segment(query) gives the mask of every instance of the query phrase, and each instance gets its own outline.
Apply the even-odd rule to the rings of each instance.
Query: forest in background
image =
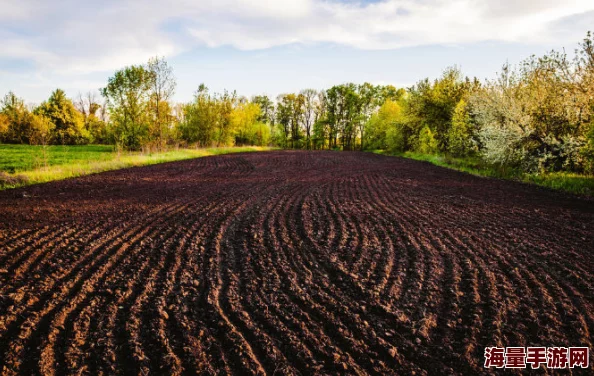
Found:
[[[147,64],[125,67],[112,75],[99,95],[91,92],[71,99],[60,89],[55,90],[48,100],[37,106],[29,106],[13,92],[8,93],[0,103],[0,141],[4,143],[50,145],[112,144],[119,150],[157,151],[182,146],[274,146],[299,149],[384,150],[395,153],[413,152],[430,155],[442,155],[479,160],[486,165],[529,173],[558,171],[592,174],[594,169],[594,36],[589,32],[571,59],[565,52],[553,51],[541,57],[532,56],[516,67],[505,64],[496,79],[483,81],[466,77],[455,67],[447,68],[437,80],[424,79],[409,88],[348,83],[320,91],[308,89],[271,98],[264,95],[248,98],[233,92],[211,93],[205,85],[200,85],[192,101],[185,103],[173,103],[176,83],[172,68],[163,58],[152,58]]]

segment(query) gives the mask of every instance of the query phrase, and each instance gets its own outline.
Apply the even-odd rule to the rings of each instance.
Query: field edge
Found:
[[[279,149],[274,147],[250,146],[243,147],[222,147],[200,148],[187,148],[155,153],[143,153],[139,152],[120,154],[114,152],[111,160],[91,160],[81,163],[65,164],[36,168],[31,170],[14,173],[8,173],[0,171],[0,191],[14,189],[23,187],[90,175],[98,173],[123,169],[198,158],[228,154],[252,152],[265,152]]]
[[[560,172],[556,173],[531,173],[513,173],[509,172],[505,173],[492,168],[484,167],[478,167],[476,161],[460,158],[456,158],[439,155],[416,153],[411,152],[401,153],[392,153],[385,150],[372,150],[371,153],[392,157],[398,157],[423,162],[427,162],[433,165],[480,177],[510,181],[547,189],[557,192],[574,195],[583,198],[590,199],[594,199],[594,176],[581,174]]]

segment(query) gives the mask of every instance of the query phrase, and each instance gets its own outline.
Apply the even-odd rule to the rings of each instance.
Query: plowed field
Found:
[[[414,161],[363,153],[282,151],[219,156],[116,171],[0,193],[0,369],[4,375],[131,374],[418,374],[483,372],[484,346],[594,346],[594,202],[511,182],[484,179]]]

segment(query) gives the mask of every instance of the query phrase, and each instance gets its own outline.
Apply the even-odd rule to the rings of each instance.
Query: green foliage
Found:
[[[397,88],[391,85],[387,85],[385,86],[376,86],[371,90],[373,95],[374,100],[376,105],[380,105],[384,103],[389,100],[395,102],[400,101],[406,94],[406,90],[402,88],[397,89]],[[372,86],[369,84],[362,84],[367,85]]]
[[[302,114],[302,119],[301,121],[305,135],[305,149],[312,149],[312,139],[313,125],[317,120],[318,116],[317,111],[319,111],[319,106],[317,102],[318,98],[318,92],[313,89],[305,89],[300,92],[300,95],[303,99],[302,105],[303,109]]]
[[[87,161],[97,161],[106,160],[112,158],[114,147],[106,145],[81,145],[65,146],[53,145],[47,147],[47,165],[54,166],[85,163]],[[42,152],[43,146],[39,145],[12,145],[0,144],[0,171],[11,173],[20,172],[36,169],[43,166],[43,161],[39,158]]]
[[[448,148],[448,134],[452,124],[452,118],[457,105],[478,83],[462,78],[461,72],[456,68],[448,68],[440,78],[431,83],[428,79],[421,81],[410,90],[405,110],[410,126],[413,130],[413,134],[418,134],[425,126],[429,127],[437,141],[439,150],[445,152]]]
[[[517,71],[505,66],[498,80],[488,83],[483,90],[476,92],[471,99],[479,128],[479,136],[484,146],[483,152],[486,160],[508,166],[516,166],[527,172],[546,172],[566,170],[573,171],[588,171],[591,159],[585,150],[588,125],[591,121],[594,102],[594,87],[588,84],[594,68],[586,65],[578,59],[571,61],[563,54],[553,52],[541,58],[532,57],[524,62]]]
[[[431,163],[438,166],[449,168],[474,175],[495,178],[520,181],[574,194],[589,195],[594,195],[594,176],[590,175],[563,172],[545,173],[524,173],[515,169],[503,169],[485,162],[482,158],[476,156],[472,157],[463,157],[461,158],[437,154],[426,154],[408,151],[403,153],[390,153],[376,150],[375,153],[393,155]]]
[[[35,109],[34,113],[46,119],[53,124],[51,134],[52,143],[56,144],[71,145],[83,144],[88,143],[89,135],[84,126],[84,120],[83,116],[75,107],[72,101],[67,98],[63,90],[57,89],[52,94],[48,100]],[[41,125],[46,120],[35,120],[35,126],[42,131],[50,125]],[[36,138],[45,138],[37,132]]]
[[[265,99],[261,98],[255,101],[249,102],[225,91],[223,95],[209,95],[207,87],[201,84],[193,102],[183,106],[184,120],[179,124],[178,128],[181,139],[189,144],[195,144],[203,146],[212,145],[224,146],[239,145],[257,145],[261,146],[268,145],[273,137],[271,124],[262,122],[263,117],[259,103],[270,105]]]
[[[329,138],[328,124],[325,118],[321,118],[316,121],[313,126],[312,144],[312,148],[316,150],[320,150],[328,148],[328,144],[327,141]]]
[[[148,140],[149,130],[148,101],[150,96],[151,82],[152,78],[151,73],[142,66],[131,66],[115,72],[113,76],[109,78],[107,86],[101,90],[102,95],[107,99],[110,113],[110,132],[116,145],[131,150],[138,150]]]
[[[270,129],[268,125],[257,121],[261,114],[259,104],[251,103],[242,103],[235,108],[231,115],[232,128],[235,130],[235,145],[256,145],[260,146],[267,145],[270,140]]]
[[[268,96],[263,95],[261,96],[256,96],[252,99],[252,103],[257,104],[260,108],[260,113],[257,119],[258,122],[273,125],[275,121],[275,108],[274,103],[270,100]]]
[[[562,172],[553,172],[549,173],[525,174],[521,179],[522,181],[554,189],[576,194],[594,196],[594,176],[574,173]]]
[[[430,154],[438,152],[439,150],[438,140],[436,138],[434,133],[429,126],[424,126],[419,133],[416,150],[421,153]]]
[[[51,136],[55,137],[56,131],[56,126],[52,119],[44,115],[33,114],[31,118],[31,123],[32,135],[30,141],[31,145],[48,145]]]
[[[174,105],[170,101],[176,85],[172,70],[164,59],[153,58],[146,65],[130,66],[115,72],[101,92],[107,101],[104,106],[99,105],[92,94],[80,95],[77,102],[78,113],[62,91],[57,92],[37,113],[51,119],[55,126],[50,143],[80,143],[87,142],[114,143],[119,149],[138,150],[159,150],[178,143],[203,145],[263,144],[272,143],[284,147],[299,148],[364,149],[369,119],[386,101],[399,102],[406,96],[405,90],[389,86],[376,86],[366,83],[359,85],[351,83],[336,86],[321,92],[311,89],[279,96],[276,105],[266,96],[255,96],[251,102],[259,108],[255,117],[243,118],[247,99],[237,97],[235,93],[210,94],[203,84],[191,103]],[[8,128],[5,120],[1,123],[0,136],[4,142],[35,142],[32,114],[14,97],[19,111],[12,111],[13,117],[3,113],[3,120],[8,116]],[[384,144],[386,130],[382,129],[380,135],[371,135],[375,140]]]
[[[579,152],[585,157],[586,161],[584,165],[586,171],[594,171],[594,122],[589,124],[589,129],[586,134],[586,145]]]
[[[462,98],[456,106],[452,118],[452,124],[447,134],[448,150],[452,155],[460,157],[466,156],[478,152],[478,144],[475,133],[475,126],[472,122],[468,102]]]
[[[108,144],[110,140],[110,135],[108,132],[107,124],[96,116],[93,114],[86,117],[85,121],[84,126],[89,135],[91,143],[100,144]]]
[[[179,125],[179,129],[181,138],[188,143],[201,145],[203,146],[208,145],[213,142],[215,135],[214,125],[216,121],[217,104],[216,100],[208,95],[208,89],[202,84],[195,95],[194,102],[184,105],[183,109],[184,119]]]
[[[302,94],[283,94],[278,97],[278,101],[276,111],[277,122],[280,124],[284,138],[280,140],[281,146],[295,148],[300,148],[302,144],[303,133],[301,127],[305,110],[305,96]]]
[[[374,149],[379,149],[402,150],[406,147],[407,138],[404,123],[404,119],[402,107],[399,103],[388,99],[370,119],[366,122],[365,129],[365,144],[367,148]]]
[[[564,53],[551,52],[542,57],[531,57],[516,68],[505,66],[497,79],[483,84],[463,76],[457,68],[448,68],[435,80],[423,79],[407,90],[392,86],[346,83],[320,91],[309,89],[278,96],[275,103],[265,95],[253,97],[250,101],[233,93],[211,94],[202,84],[191,103],[171,104],[176,85],[172,70],[163,58],[153,58],[145,65],[127,67],[114,73],[101,92],[108,102],[102,107],[89,94],[84,106],[82,96],[77,110],[61,90],[56,90],[48,100],[32,112],[12,92],[6,96],[0,105],[0,141],[10,143],[61,143],[110,142],[127,149],[159,150],[178,143],[198,146],[263,145],[272,144],[287,148],[347,150],[381,149],[402,153],[411,152],[440,154],[455,157],[480,158],[485,165],[496,170],[535,174],[558,172],[594,173],[594,36],[589,32],[572,59]]]
[[[156,57],[149,60],[146,66],[150,90],[147,108],[149,119],[149,135],[145,145],[152,146],[159,150],[163,150],[168,143],[172,143],[174,134],[175,119],[171,114],[171,107],[169,101],[173,96],[177,84],[172,69],[168,64],[165,59]]]
[[[407,150],[409,142],[407,127],[402,123],[398,123],[388,129],[386,133],[386,145],[385,149],[394,152],[402,152]]]
[[[248,124],[239,131],[236,137],[236,141],[235,145],[240,146],[245,145],[266,146],[271,144],[272,137],[271,126],[268,124],[260,122],[254,122]]]
[[[31,128],[32,119],[32,115],[25,106],[23,100],[19,98],[13,93],[9,92],[3,99],[1,103],[0,112],[4,120],[5,125],[3,126],[2,141],[9,143],[30,143],[34,136],[32,126]]]
[[[234,105],[237,99],[235,93],[231,94],[225,91],[218,101],[215,114],[215,119],[214,128],[215,134],[214,141],[216,146],[232,146],[234,141],[234,124],[232,120]]]
[[[361,111],[362,100],[360,90],[362,88],[352,83],[335,86],[327,90],[327,120],[329,125],[330,147],[334,148],[338,147],[338,141],[344,150],[351,150],[355,149],[356,143],[358,124],[364,120]]]
[[[0,113],[0,140],[3,140],[6,136],[10,127],[10,118],[6,115],[2,113]]]
[[[282,95],[277,98],[276,113],[276,118],[278,126],[278,130],[277,134],[276,139],[277,144],[282,147],[288,147],[291,128],[291,121],[293,117],[292,112],[293,107],[290,103],[291,98],[293,98],[296,96],[288,97],[286,95]]]
[[[457,69],[447,69],[442,76],[433,82],[423,80],[413,87],[401,99],[403,114],[395,126],[386,128],[382,115],[383,107],[366,124],[366,139],[371,148],[382,148],[397,152],[417,151],[423,154],[446,153],[457,157],[480,156],[486,165],[500,171],[517,171],[521,173],[548,173],[560,171],[594,173],[594,133],[592,129],[594,105],[594,38],[589,32],[573,60],[569,59],[564,53],[552,52],[540,58],[530,57],[515,70],[506,65],[497,79],[481,85],[476,80],[464,79]]]
[[[279,146],[295,148],[312,148],[317,149],[324,148],[350,150],[366,148],[365,142],[370,138],[366,136],[368,121],[382,104],[388,100],[397,101],[404,97],[406,91],[390,86],[376,86],[366,83],[359,85],[348,83],[334,86],[325,91],[317,92],[311,89],[306,89],[297,94],[291,93],[282,95],[277,98],[276,113],[276,123],[280,125],[273,129],[273,139]]]

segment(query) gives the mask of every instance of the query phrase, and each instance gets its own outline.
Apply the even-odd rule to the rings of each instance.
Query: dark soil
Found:
[[[594,202],[512,182],[480,178],[410,160],[355,152],[293,152],[283,151],[219,156],[109,172],[86,177],[0,192],[0,370],[2,374],[271,374],[472,374],[484,372],[484,346],[587,346],[594,350]]]

